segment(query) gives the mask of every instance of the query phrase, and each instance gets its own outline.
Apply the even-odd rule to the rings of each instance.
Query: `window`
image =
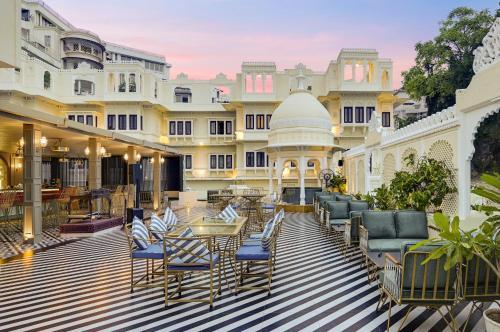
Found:
[[[116,116],[114,115],[108,115],[107,120],[107,126],[108,130],[115,130],[116,128]]]
[[[86,124],[90,126],[93,126],[93,116],[91,115],[87,115],[86,118]]]
[[[122,114],[118,115],[118,129],[121,130],[126,130],[127,128],[127,116]]]
[[[136,85],[135,78],[135,74],[130,74],[129,77],[129,92],[136,92]]]
[[[223,155],[218,155],[218,168],[220,169],[224,169],[225,167],[225,156]]]
[[[228,169],[232,169],[233,167],[232,163],[233,157],[232,155],[228,155],[222,154],[218,155],[214,154],[209,156],[210,164],[210,169],[217,169],[221,170]]]
[[[177,135],[184,135],[184,125],[183,121],[177,121]]]
[[[132,130],[137,130],[137,115],[133,114],[134,115],[129,115],[129,129]]]
[[[192,134],[192,121],[190,120],[183,120],[177,121],[171,120],[173,121],[169,121],[169,135],[173,136],[177,135],[178,136],[191,136]]]
[[[246,152],[246,167],[264,167],[268,166],[268,158],[265,152],[259,152]]]
[[[175,135],[176,133],[176,122],[174,121],[170,121],[169,124],[169,135]]]
[[[191,129],[192,124],[191,121],[186,121],[185,124],[185,135],[186,135],[190,136],[192,133],[192,127]]]
[[[21,12],[21,19],[24,21],[30,21],[30,11],[26,9],[22,9]]]
[[[352,123],[353,121],[353,108],[351,107],[344,107],[344,123]]]
[[[382,112],[382,126],[385,127],[390,127],[391,125],[391,119],[390,112]]]
[[[364,123],[364,107],[355,107],[355,122],[358,123]]]
[[[367,107],[366,110],[366,122],[370,122],[372,114],[375,110],[375,107]]]
[[[266,117],[266,129],[270,129],[270,123],[272,116],[272,114],[267,114]]]
[[[232,133],[232,121],[226,121],[225,124],[225,131],[226,135],[231,135]]]
[[[121,92],[126,92],[126,86],[125,75],[124,73],[120,73],[119,76],[119,87],[118,91]]]
[[[217,121],[210,121],[210,135],[216,135],[217,133]]]
[[[185,155],[184,158],[184,169],[191,170],[192,168],[192,155]]]
[[[142,132],[143,128],[143,117],[141,114],[140,119],[140,129]]]
[[[265,119],[264,114],[259,114],[257,115],[256,116],[256,129],[264,129],[265,127]]]
[[[247,114],[246,117],[246,129],[254,129],[254,115],[252,114]]]
[[[51,86],[51,76],[49,71],[45,71],[44,74],[44,89],[49,89]]]
[[[75,95],[94,95],[94,83],[90,81],[84,80],[75,80],[74,85],[74,91]]]
[[[232,159],[233,161],[233,156],[231,155],[226,155],[226,169],[232,169],[233,167],[233,163]]]
[[[192,95],[192,93],[190,88],[180,87],[176,87],[174,90],[174,95],[176,104],[177,103],[191,103]]]
[[[254,152],[246,152],[246,167],[254,167],[255,165],[255,156]]]
[[[78,115],[77,118],[77,122],[82,123],[84,123],[84,116],[82,115]]]
[[[315,166],[314,161],[308,161],[307,163],[307,167],[312,168]]]
[[[75,115],[69,115],[68,118],[69,120],[74,121],[75,121]]]
[[[49,35],[45,35],[44,38],[44,43],[45,47],[50,48],[51,46],[51,36]]]
[[[74,43],[73,46],[73,51],[79,51],[79,44],[78,43]]]
[[[216,169],[217,167],[217,155],[210,155],[210,169]]]
[[[256,167],[265,167],[265,153],[263,152],[256,152]]]

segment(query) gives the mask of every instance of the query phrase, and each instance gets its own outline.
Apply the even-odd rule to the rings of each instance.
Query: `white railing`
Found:
[[[430,132],[437,129],[441,129],[458,121],[455,105],[435,114],[425,118],[405,127],[392,132],[382,132],[381,144],[383,145],[390,144],[415,137],[415,136]]]

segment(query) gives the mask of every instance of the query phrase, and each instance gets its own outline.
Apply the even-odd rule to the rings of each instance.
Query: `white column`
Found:
[[[270,198],[273,192],[273,161],[271,160],[269,160],[268,173],[268,182],[269,180],[268,189],[268,193]]]
[[[88,185],[90,190],[94,189],[98,189],[102,187],[101,174],[101,160],[100,151],[101,145],[96,138],[89,138],[89,148],[90,152],[88,158],[89,163],[88,178]]]
[[[352,80],[353,82],[357,81],[355,79],[355,72],[356,60],[351,60],[352,68],[351,67],[352,73]]]
[[[128,160],[127,161],[127,184],[134,184],[129,182],[129,175],[128,173],[130,168],[129,166],[136,163],[137,150],[136,147],[132,146],[128,146],[127,149]],[[127,204],[129,208],[134,207],[134,205],[136,194],[135,190],[137,190],[138,189],[134,187],[134,191],[129,192],[129,198]]]
[[[282,193],[282,184],[283,166],[283,160],[282,158],[278,158],[276,161],[276,166],[277,184],[277,191],[279,196],[281,197]]]
[[[161,157],[159,152],[154,152],[153,157],[153,208],[156,210],[160,208],[161,196]]]
[[[306,164],[306,159],[302,156],[299,161],[299,168],[300,188],[300,205],[305,205],[305,184]]]
[[[25,144],[23,150],[23,178],[24,200],[23,229],[23,240],[27,243],[36,243],[42,241],[42,200],[41,183],[42,161],[42,149],[40,145],[41,132],[39,126],[31,124],[23,124],[23,136]]]

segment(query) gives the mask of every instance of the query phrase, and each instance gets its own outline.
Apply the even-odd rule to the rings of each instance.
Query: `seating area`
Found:
[[[131,225],[126,225],[125,230],[127,235],[130,258],[130,287],[131,293],[137,288],[163,288],[165,308],[171,303],[199,302],[208,304],[212,309],[217,296],[222,295],[223,287],[236,295],[245,290],[265,290],[271,295],[272,277],[277,263],[276,254],[278,247],[277,239],[281,231],[281,226],[285,215],[283,210],[275,211],[270,219],[264,224],[260,218],[259,206],[254,204],[243,204],[236,210],[229,202],[218,214],[198,217],[183,225],[178,225],[178,218],[168,206],[161,217],[153,214],[148,222],[135,217]],[[208,278],[206,285],[186,286],[186,280],[194,274],[205,274]],[[208,292],[206,297],[187,297],[182,295],[194,289]],[[248,197],[262,197],[257,191],[245,191],[241,197],[253,203],[257,201]],[[263,279],[266,283],[261,286],[247,285],[247,279]],[[145,261],[146,268],[142,274],[136,275],[138,261]],[[229,286],[228,270],[234,274],[234,287]],[[261,232],[251,233],[255,228]],[[251,211],[252,207],[258,211]]]
[[[460,330],[460,324],[466,329],[472,316],[482,311],[484,304],[488,305],[493,302],[499,304],[500,294],[500,280],[494,273],[491,268],[475,256],[464,264],[446,267],[445,255],[438,259],[429,259],[432,252],[443,247],[444,242],[425,245],[411,251],[411,247],[424,240],[429,239],[431,231],[436,229],[428,224],[428,215],[424,211],[406,210],[370,210],[368,202],[335,193],[315,193],[315,219],[318,223],[320,231],[332,240],[333,244],[341,246],[346,259],[350,260],[355,256],[345,254],[353,249],[362,253],[363,259],[362,264],[366,272],[368,284],[376,283],[379,287],[380,297],[376,308],[377,312],[388,307],[387,331],[391,328],[391,311],[394,305],[406,305],[407,309],[398,330],[403,327],[411,314],[418,307],[436,311],[451,330]],[[463,306],[464,302],[471,307],[466,315],[465,322],[457,323],[454,313],[457,307]]]

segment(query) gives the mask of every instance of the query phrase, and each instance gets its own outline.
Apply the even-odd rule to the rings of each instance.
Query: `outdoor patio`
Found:
[[[162,289],[142,289],[130,294],[130,259],[124,232],[116,229],[110,232],[56,246],[49,250],[40,249],[33,255],[15,258],[1,266],[0,287],[3,291],[0,305],[0,331],[18,330],[29,331],[46,330],[57,331],[80,330],[90,331],[105,330],[147,330],[192,331],[291,330],[346,330],[383,331],[386,325],[388,305],[379,312],[374,311],[380,294],[376,282],[368,284],[366,270],[361,264],[363,260],[360,249],[351,249],[352,255],[347,261],[339,248],[321,232],[311,213],[287,213],[278,243],[276,270],[273,274],[271,297],[262,291],[248,291],[235,295],[223,287],[222,295],[214,300],[214,308],[210,311],[207,304],[172,304],[165,309]],[[444,330],[447,326],[438,313],[417,308],[413,311],[405,324],[404,331]],[[176,211],[180,224],[210,213],[209,209],[198,207]],[[392,330],[397,328],[406,311],[404,306],[392,306]],[[484,323],[478,311],[472,317],[467,330],[484,331]],[[471,305],[464,303],[456,306],[455,315],[459,325],[463,323]],[[198,284],[203,281],[199,276],[186,279],[186,284]],[[232,271],[228,269],[229,286],[233,285]],[[137,273],[140,269],[144,264],[137,264]],[[183,296],[191,295],[189,290]]]

